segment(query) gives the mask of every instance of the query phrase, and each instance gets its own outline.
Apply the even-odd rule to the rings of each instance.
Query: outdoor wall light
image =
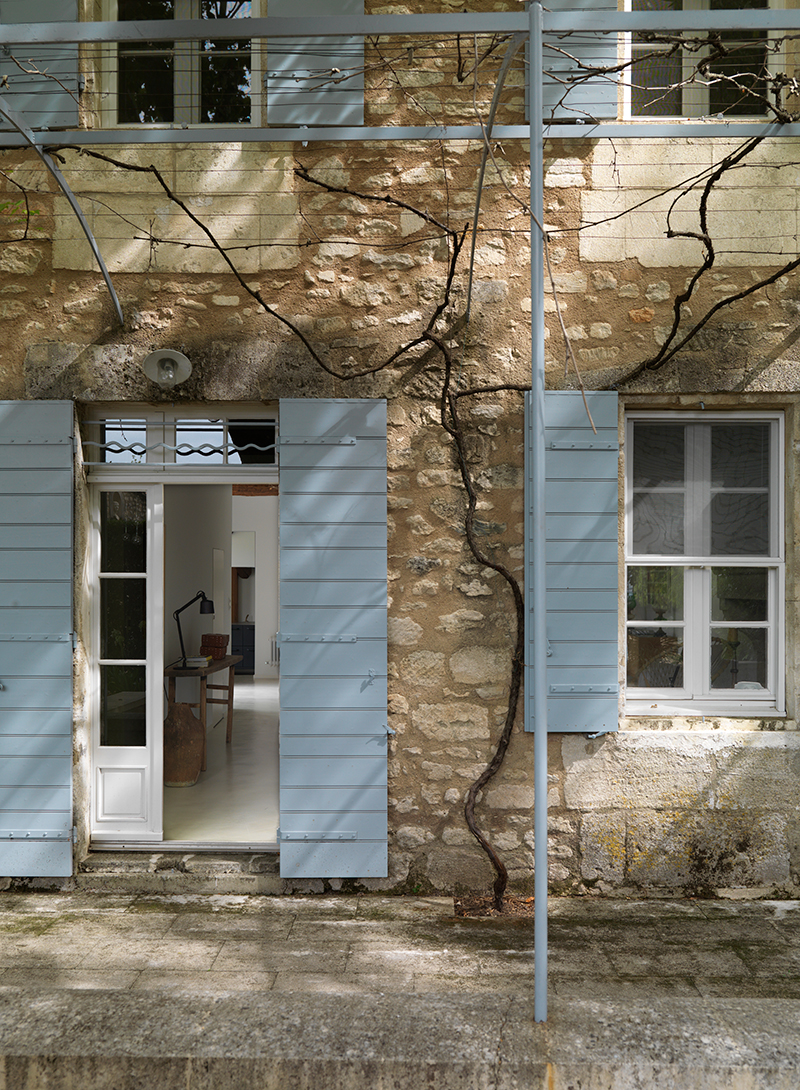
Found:
[[[173,613],[173,616],[176,621],[179,637],[182,660],[182,668],[186,668],[187,664],[187,660],[179,617],[180,612],[181,613],[199,599],[201,600],[200,609],[200,614],[215,614],[214,602],[208,598],[203,591],[198,591],[196,595],[188,602]]]
[[[183,353],[173,350],[157,350],[150,353],[143,362],[143,368],[145,375],[162,389],[170,389],[185,381],[192,374],[192,366],[189,360]]]

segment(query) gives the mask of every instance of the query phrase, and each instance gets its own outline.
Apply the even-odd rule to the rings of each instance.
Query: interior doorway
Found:
[[[278,502],[276,486],[238,485],[171,484],[164,487],[164,562],[165,584],[164,627],[165,666],[181,654],[173,613],[201,589],[214,599],[214,617],[204,616],[194,607],[181,614],[182,630],[187,654],[197,654],[207,632],[228,638],[227,653],[241,655],[241,647],[233,644],[244,625],[251,634],[248,658],[237,667],[234,679],[232,736],[226,744],[226,706],[208,703],[206,722],[206,768],[191,787],[163,787],[163,843],[184,847],[277,848],[279,783],[278,740],[279,716],[278,671],[275,652],[278,617]],[[199,680],[178,678],[177,701],[197,702]],[[209,676],[208,685],[228,683],[227,671]],[[243,534],[252,551],[243,558],[240,550]],[[244,581],[248,587],[242,595],[235,592]]]

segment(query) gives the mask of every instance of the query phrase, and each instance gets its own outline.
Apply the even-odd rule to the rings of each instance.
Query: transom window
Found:
[[[783,558],[781,475],[781,418],[741,416],[697,419],[634,417],[628,421],[626,526],[627,694],[629,712],[695,711],[782,712],[782,674],[781,670]]]
[[[116,47],[116,101],[114,121],[119,124],[234,124],[251,122],[251,44],[249,40],[217,40],[210,37],[201,41],[123,42]],[[245,18],[256,14],[252,0],[116,0],[112,17],[122,21],[201,18],[210,20]]]

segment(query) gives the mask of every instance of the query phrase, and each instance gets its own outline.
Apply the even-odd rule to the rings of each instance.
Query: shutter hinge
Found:
[[[548,449],[561,451],[576,450],[618,450],[618,442],[614,441],[607,441],[589,440],[572,442],[552,440],[548,445]]]
[[[594,693],[617,693],[618,689],[617,685],[597,685],[577,684],[573,685],[563,684],[550,684],[549,691],[554,694],[575,693],[581,694]]]
[[[325,841],[358,840],[358,835],[356,831],[327,831],[323,832],[318,830],[306,831],[298,830],[300,831],[284,832],[280,833],[280,839],[284,841]]]
[[[351,436],[289,436],[281,435],[279,438],[279,446],[293,446],[297,445],[320,446],[349,446],[356,445],[357,441],[355,437]]]

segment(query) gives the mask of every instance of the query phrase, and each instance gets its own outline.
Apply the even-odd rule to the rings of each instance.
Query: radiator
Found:
[[[270,656],[269,665],[275,667],[279,666],[280,657],[277,634],[270,639]]]

